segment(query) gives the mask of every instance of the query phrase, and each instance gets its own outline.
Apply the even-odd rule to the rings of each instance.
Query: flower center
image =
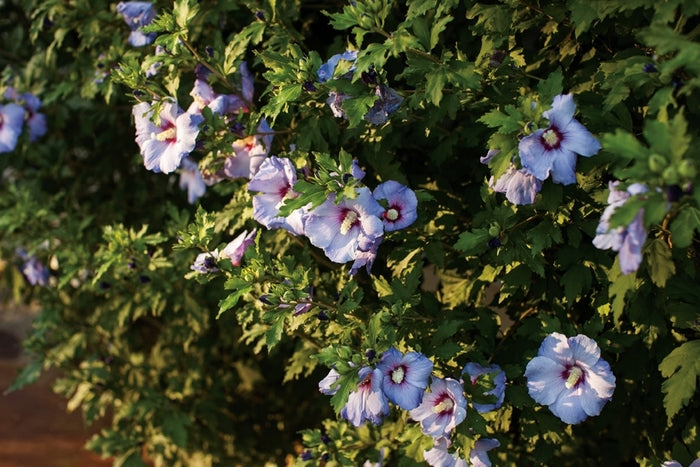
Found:
[[[348,233],[349,231],[357,221],[359,217],[358,213],[352,210],[348,210],[345,214],[345,216],[341,224],[340,229],[340,233],[344,235]]]
[[[562,140],[561,136],[555,127],[550,127],[542,133],[542,139],[547,149],[557,148]]]
[[[403,382],[405,375],[405,370],[403,366],[400,366],[391,372],[391,377],[392,381],[396,384],[400,384]]]
[[[155,139],[158,141],[171,141],[176,139],[176,133],[177,135],[176,128],[174,127],[168,127],[160,132],[160,133],[155,134]]]
[[[433,412],[437,414],[443,413],[451,411],[454,406],[453,400],[449,397],[444,397],[438,404],[433,407]]]
[[[358,388],[361,389],[367,389],[371,387],[372,381],[372,374],[371,372],[367,374],[367,376],[359,383]]]
[[[385,218],[389,220],[390,221],[395,221],[399,218],[400,214],[398,210],[397,209],[392,207],[387,210],[384,214]]]
[[[565,383],[565,387],[568,389],[574,388],[583,378],[583,371],[579,366],[574,366],[570,368],[568,376]]]

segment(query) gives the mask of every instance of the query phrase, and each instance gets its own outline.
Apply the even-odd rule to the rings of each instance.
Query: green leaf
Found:
[[[443,91],[447,78],[443,69],[437,68],[426,75],[426,94],[430,101],[437,107],[442,99]]]
[[[646,160],[649,156],[649,150],[639,142],[639,140],[632,134],[618,129],[614,134],[608,133],[603,135],[601,139],[601,143],[604,149],[616,157],[622,157],[626,159],[641,159]]]
[[[277,345],[280,341],[282,337],[284,329],[286,318],[284,314],[276,314],[275,318],[269,329],[265,333],[266,345],[270,350]]]
[[[523,117],[519,110],[512,105],[507,105],[504,109],[505,113],[499,109],[495,109],[481,116],[478,120],[481,122],[492,128],[498,128],[498,133],[505,134],[509,134],[515,132],[519,132],[521,129],[521,120]]]
[[[662,238],[657,238],[647,244],[645,251],[650,269],[650,276],[655,285],[659,287],[664,287],[668,279],[674,275],[676,271],[675,265],[673,261],[671,251],[666,241]]]
[[[622,274],[618,266],[616,269],[618,276],[610,278],[612,282],[609,288],[609,297],[612,301],[611,309],[612,309],[614,320],[617,323],[622,315],[624,308],[626,295],[629,291],[634,289],[636,284],[636,276],[633,274]],[[616,265],[620,260],[616,257]]]
[[[233,292],[219,302],[219,311],[217,315],[217,320],[221,315],[222,313],[232,308],[237,304],[241,297],[252,291],[253,289],[252,285],[247,281],[239,277],[233,276],[225,284],[225,288],[228,290],[233,290]]]
[[[692,206],[687,206],[680,210],[675,219],[670,223],[671,239],[674,248],[685,248],[691,245],[695,231],[700,229],[700,210]]]
[[[546,106],[550,104],[555,96],[562,93],[563,85],[563,76],[562,71],[559,69],[549,75],[546,80],[540,82],[537,87],[539,95],[539,102],[541,106]]]
[[[469,232],[463,232],[454,246],[454,248],[463,252],[468,256],[475,256],[482,253],[488,249],[488,243],[490,236],[487,228],[479,228]]]
[[[14,379],[9,387],[5,390],[4,394],[6,395],[36,381],[41,374],[43,366],[43,361],[37,359],[30,362],[22,369],[18,376]]]
[[[174,409],[167,412],[164,417],[162,428],[163,434],[169,438],[178,446],[182,448],[187,448],[187,427],[192,424],[190,418],[184,413],[179,410]]]
[[[453,17],[448,15],[439,19],[439,20],[433,23],[430,34],[430,46],[429,50],[432,50],[437,44],[439,40],[439,34],[446,29],[446,25],[454,19]]]
[[[337,391],[331,398],[331,404],[338,416],[341,410],[347,403],[350,392],[357,390],[358,382],[358,377],[356,372],[352,372],[350,373],[342,374],[338,379],[336,383]]]
[[[581,263],[575,263],[567,269],[561,278],[561,281],[564,286],[565,296],[569,305],[573,304],[577,301],[579,294],[584,293],[590,288],[592,280],[592,275],[589,267]]]
[[[665,395],[663,403],[669,421],[681,410],[683,406],[687,405],[695,393],[698,375],[700,375],[700,340],[694,340],[683,344],[675,349],[665,357],[659,366],[662,376],[668,379],[662,383],[662,391]]]
[[[378,96],[372,94],[367,96],[355,97],[342,101],[342,108],[346,113],[351,127],[359,125],[363,120],[368,111],[373,105]]]
[[[198,13],[199,9],[198,0],[179,0],[181,1],[176,1],[173,7],[173,13],[177,25],[181,28],[186,28],[193,17]]]

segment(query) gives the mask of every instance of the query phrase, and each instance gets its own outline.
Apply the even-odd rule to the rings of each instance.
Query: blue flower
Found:
[[[382,216],[385,231],[395,231],[406,227],[412,224],[417,218],[417,198],[414,192],[410,188],[395,181],[389,180],[378,185],[373,192],[373,197],[379,201],[386,200],[387,207]]]
[[[351,97],[341,92],[330,91],[329,96],[326,101],[331,109],[334,116],[340,118],[348,119],[346,112],[342,109],[342,102],[347,99]]]
[[[188,193],[188,201],[190,204],[194,204],[198,198],[204,195],[206,189],[206,185],[203,180],[202,176],[197,164],[193,160],[186,156],[182,161],[180,172],[180,178],[179,185],[180,189],[184,190],[186,189]]]
[[[398,109],[404,99],[393,89],[384,85],[377,85],[375,89],[375,94],[379,97],[364,116],[365,120],[376,125],[382,125],[387,122],[389,115]]]
[[[25,111],[21,106],[13,103],[9,103],[4,105],[0,105],[0,153],[13,151],[15,148],[23,127]]]
[[[663,463],[661,467],[684,467],[677,461],[673,460],[671,461],[667,461]],[[690,463],[688,467],[700,467],[700,458],[699,458]]]
[[[550,121],[550,126],[545,129],[538,129],[532,134],[522,139],[519,144],[520,159],[523,167],[538,179],[543,181],[551,174],[553,182],[565,185],[575,183],[576,154],[588,157],[597,153],[601,147],[597,139],[579,122],[573,116],[576,108],[571,94],[556,96],[553,101],[552,108],[542,114]]]
[[[333,395],[337,392],[338,388],[334,386],[341,375],[335,369],[331,369],[327,375],[318,384],[319,390],[322,394],[329,395]]]
[[[367,420],[376,425],[380,424],[384,416],[388,415],[390,410],[387,399],[381,388],[382,374],[378,369],[372,369],[369,367],[362,367],[359,372],[359,383],[356,391],[351,392],[349,396],[346,404],[341,411],[340,415],[357,427],[362,426]]]
[[[48,285],[50,275],[49,271],[37,257],[33,255],[30,256],[24,249],[18,248],[16,251],[17,255],[24,261],[20,268],[21,273],[29,284],[34,285],[44,286]]]
[[[254,244],[257,231],[257,229],[253,229],[249,234],[247,230],[244,231],[237,237],[226,245],[220,253],[220,258],[228,258],[234,266],[239,266],[247,249]]]
[[[608,205],[602,215],[593,240],[593,245],[600,249],[610,249],[619,252],[620,267],[623,274],[628,274],[636,271],[642,260],[642,247],[647,237],[647,233],[643,225],[644,210],[640,209],[628,227],[620,226],[615,229],[610,230],[610,219],[616,209],[624,204],[628,198],[647,191],[646,186],[637,183],[629,186],[626,191],[615,189],[620,183],[616,181],[609,184],[610,192],[608,198]]]
[[[273,138],[273,132],[267,121],[263,118],[260,122],[257,128],[257,133],[235,141],[232,146],[233,154],[227,157],[224,164],[224,174],[230,178],[253,178],[269,153]]]
[[[361,239],[356,250],[353,264],[349,273],[351,276],[355,276],[363,266],[365,268],[368,274],[370,274],[377,255],[379,245],[380,245],[383,237],[379,237],[372,239],[365,237],[361,237]]]
[[[491,462],[486,452],[500,446],[500,442],[494,438],[481,438],[475,442],[473,449],[469,452],[469,461],[472,467],[491,467]]]
[[[45,115],[38,112],[41,105],[40,99],[31,93],[25,93],[19,94],[14,88],[10,87],[5,91],[5,97],[12,100],[23,107],[25,111],[25,117],[29,135],[29,141],[32,142],[47,133],[47,124]]]
[[[202,116],[183,112],[175,103],[169,102],[163,103],[159,116],[160,124],[156,125],[152,120],[153,110],[149,104],[144,102],[134,106],[132,111],[135,120],[136,130],[136,141],[144,158],[144,164],[147,169],[156,172],[171,173],[179,167],[182,159],[194,149],[199,131],[199,126],[204,120]]]
[[[463,394],[463,388],[459,381],[449,378],[433,378],[429,393],[425,394],[421,403],[418,407],[410,411],[411,418],[421,423],[422,432],[435,438],[449,435],[454,428],[466,418],[466,411],[467,401]]]
[[[500,408],[504,400],[505,394],[506,375],[498,364],[492,364],[486,367],[474,362],[468,362],[464,368],[462,374],[468,376],[472,385],[475,385],[480,377],[489,374],[496,373],[493,379],[494,386],[492,390],[484,392],[484,395],[492,395],[496,397],[496,402],[492,404],[487,404],[473,403],[474,409],[481,413],[485,413]]]
[[[219,258],[219,252],[217,248],[215,250],[207,252],[201,253],[197,256],[194,262],[191,266],[190,269],[200,273],[201,274],[205,274],[215,272],[219,270],[217,266],[217,262]]]
[[[612,397],[615,386],[615,378],[608,363],[600,358],[600,350],[595,341],[582,334],[567,339],[564,335],[554,332],[546,337],[539,348],[538,355],[527,364],[525,375],[530,396],[537,402],[548,406],[552,413],[567,424],[578,424],[590,416],[599,415],[603,407]]]
[[[424,395],[433,366],[432,362],[423,354],[416,352],[409,352],[403,355],[392,346],[383,355],[377,366],[383,376],[382,385],[383,390],[389,400],[405,410],[414,409],[420,405]]]
[[[344,263],[355,259],[359,246],[370,244],[383,235],[383,225],[380,217],[384,210],[372,196],[367,187],[356,188],[357,197],[353,199],[344,198],[339,203],[335,203],[335,194],[330,195],[328,199],[309,213],[304,228],[305,233],[313,245],[322,249],[328,258],[337,263]]]
[[[335,54],[325,63],[321,65],[317,71],[318,80],[322,83],[330,79],[332,79],[336,68],[340,60],[355,61],[357,57],[357,50],[349,50],[341,54]],[[354,65],[347,71],[354,72]]]
[[[506,172],[494,183],[493,177],[489,180],[489,185],[494,191],[505,194],[507,199],[514,204],[519,205],[526,205],[534,203],[537,193],[541,190],[542,182],[534,176],[526,169],[517,170],[512,164]]]
[[[257,172],[251,179],[248,185],[248,190],[261,192],[253,197],[253,218],[258,222],[269,229],[283,228],[296,235],[302,234],[304,230],[304,224],[307,214],[306,209],[301,208],[294,211],[287,217],[278,217],[279,209],[286,199],[296,198],[300,195],[292,189],[297,180],[296,168],[290,159],[272,156],[264,159]]]
[[[117,12],[123,16],[124,20],[131,30],[128,41],[130,45],[137,47],[144,46],[152,43],[156,37],[156,33],[145,33],[141,31],[142,27],[147,25],[156,17],[157,13],[155,8],[151,2],[128,1],[130,2],[120,2],[117,6]]]

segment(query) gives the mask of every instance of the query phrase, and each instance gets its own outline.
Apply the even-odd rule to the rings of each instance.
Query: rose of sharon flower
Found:
[[[413,223],[417,218],[417,199],[415,193],[409,188],[393,180],[389,180],[378,185],[373,192],[373,197],[379,201],[385,200],[387,204],[387,208],[381,216],[384,224],[384,230],[388,232],[398,230],[406,227]]]
[[[41,100],[37,97],[30,93],[18,93],[15,88],[9,87],[5,93],[5,98],[13,100],[24,108],[25,112],[26,123],[28,128],[29,140],[31,142],[46,134],[47,130],[46,116],[38,111],[41,106]]]
[[[157,13],[155,8],[151,2],[128,1],[130,2],[120,2],[117,6],[117,12],[123,16],[124,20],[131,30],[128,41],[130,45],[137,47],[144,46],[152,43],[156,37],[156,33],[145,33],[141,31],[142,27],[147,25],[156,17]]]
[[[25,111],[22,107],[14,103],[9,103],[4,105],[0,105],[0,153],[13,151],[15,148],[23,127]]]
[[[337,392],[338,388],[337,387],[333,387],[337,381],[339,379],[340,375],[335,369],[331,369],[327,375],[318,384],[319,390],[322,394],[329,395],[333,395]]]
[[[204,195],[206,189],[206,185],[203,180],[202,176],[197,164],[193,160],[186,156],[182,161],[180,172],[180,177],[179,186],[181,190],[187,190],[188,194],[188,202],[193,205],[197,199]]]
[[[374,239],[370,239],[364,236],[358,244],[358,247],[355,253],[355,258],[349,273],[351,276],[355,276],[364,265],[364,267],[369,275],[377,255],[379,245],[380,245],[383,237],[378,237]]]
[[[447,438],[442,437],[435,440],[434,448],[424,452],[424,459],[427,464],[433,467],[467,467],[468,463],[464,460],[448,452],[448,448],[451,442]]]
[[[382,384],[383,392],[389,400],[405,410],[415,409],[421,404],[433,366],[432,362],[423,354],[416,352],[409,352],[403,355],[392,346],[383,355],[377,366],[383,377]]]
[[[466,418],[466,409],[467,401],[463,394],[463,388],[459,381],[449,378],[433,378],[429,393],[424,394],[421,405],[410,411],[410,417],[421,423],[422,432],[435,438],[448,435],[460,423]]]
[[[373,369],[369,367],[363,367],[359,372],[359,382],[357,390],[350,393],[346,404],[341,411],[340,415],[352,423],[356,427],[362,426],[368,420],[375,425],[380,424],[384,416],[388,415],[390,410],[386,397],[381,388],[382,374],[378,369]]]
[[[194,262],[191,266],[190,269],[200,273],[201,274],[205,274],[219,271],[217,266],[217,262],[219,258],[219,252],[217,248],[215,250],[207,252],[201,253],[196,257]]]
[[[537,402],[548,406],[551,412],[567,424],[578,424],[590,416],[599,415],[603,407],[612,397],[615,386],[615,378],[608,363],[600,358],[600,350],[595,341],[582,334],[567,339],[564,335],[554,332],[544,339],[538,351],[538,355],[527,364],[525,375],[530,396]]]
[[[151,119],[153,115],[152,106],[145,102],[137,104],[133,108],[136,130],[136,141],[144,158],[144,164],[147,169],[157,172],[170,173],[178,168],[182,159],[194,149],[199,131],[198,125],[204,121],[202,116],[183,112],[175,103],[167,102],[163,104],[159,115],[160,125],[155,125]]]
[[[673,460],[671,461],[667,461],[662,464],[662,467],[684,467],[677,461]],[[700,458],[695,460],[687,467],[700,467]]]
[[[262,118],[257,128],[257,134],[253,135],[237,140],[233,144],[233,155],[227,157],[224,167],[224,172],[227,177],[232,178],[252,178],[257,172],[262,163],[269,153],[273,138],[273,131],[265,119]]]
[[[358,247],[361,243],[372,242],[383,235],[383,225],[380,217],[384,210],[372,196],[367,187],[356,188],[357,195],[356,199],[344,199],[337,205],[333,194],[323,203],[310,212],[307,218],[304,229],[306,235],[314,246],[321,248],[329,259],[338,263],[344,263],[355,259]]]
[[[220,254],[220,258],[229,258],[234,266],[239,266],[247,249],[255,242],[255,237],[258,229],[253,229],[249,234],[247,230],[244,231],[237,237],[226,245]]]
[[[593,245],[600,249],[611,249],[619,253],[620,268],[624,275],[637,271],[642,259],[642,247],[647,237],[647,233],[643,224],[644,209],[640,209],[631,223],[626,227],[620,226],[615,229],[610,230],[610,219],[617,208],[623,205],[630,196],[636,195],[647,191],[646,186],[636,183],[629,186],[626,191],[615,189],[620,183],[616,181],[609,184],[610,190],[608,201],[609,205],[604,211],[596,231],[596,235],[593,240]]]
[[[523,138],[519,144],[520,159],[523,166],[536,178],[543,181],[551,174],[553,182],[565,185],[575,183],[576,154],[588,157],[597,153],[601,147],[597,139],[579,122],[573,116],[576,108],[571,94],[555,96],[551,109],[544,112],[543,116],[550,121],[550,126],[545,129],[538,129],[532,134]]]
[[[533,176],[527,169],[523,169],[517,170],[512,164],[506,172],[495,183],[493,176],[489,181],[489,185],[494,191],[505,194],[507,199],[514,204],[519,205],[524,205],[533,204],[537,193],[541,191],[542,181]]]
[[[377,85],[375,89],[375,94],[378,98],[367,112],[364,117],[368,122],[377,125],[382,125],[388,121],[389,115],[398,109],[403,101],[403,98],[393,89],[388,86],[382,85]]]
[[[472,467],[491,467],[491,462],[486,452],[500,446],[500,442],[496,439],[492,438],[481,438],[475,442],[474,446],[469,455],[469,461]]]
[[[490,404],[486,404],[472,403],[475,410],[480,413],[485,413],[500,408],[504,400],[505,394],[506,375],[498,364],[492,364],[486,367],[474,362],[468,362],[464,368],[462,374],[467,375],[472,385],[477,384],[479,377],[493,373],[497,373],[493,380],[494,384],[494,388],[483,395],[492,395],[496,396],[496,403]]]
[[[263,161],[257,172],[252,178],[248,185],[248,190],[261,192],[253,197],[253,218],[258,222],[269,229],[283,228],[296,235],[302,234],[304,230],[304,221],[307,214],[304,209],[298,209],[294,211],[287,217],[278,216],[279,210],[286,199],[296,198],[299,194],[294,191],[293,187],[297,180],[296,168],[290,159],[271,156]]]
[[[49,282],[49,277],[50,275],[49,271],[37,257],[33,255],[30,256],[24,249],[18,248],[15,253],[23,260],[23,264],[20,266],[20,270],[28,283],[32,285],[46,286]]]

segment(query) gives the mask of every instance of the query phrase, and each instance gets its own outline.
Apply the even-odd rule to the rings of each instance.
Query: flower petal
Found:
[[[549,405],[555,402],[562,392],[566,389],[565,385],[565,381],[562,377],[562,373],[566,372],[566,367],[547,357],[538,356],[528,362],[525,373],[527,380],[528,391],[531,397],[537,402],[543,405]]]
[[[582,156],[589,157],[597,153],[601,148],[599,141],[579,122],[573,118],[566,127],[559,127],[562,136],[561,145],[564,149],[571,151]]]

